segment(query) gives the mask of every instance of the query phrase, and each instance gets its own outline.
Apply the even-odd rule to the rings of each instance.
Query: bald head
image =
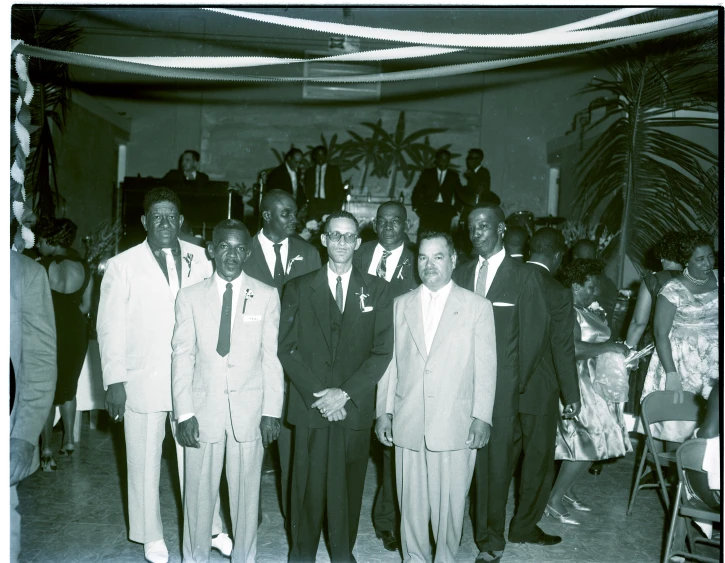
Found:
[[[572,255],[573,259],[597,259],[598,247],[595,242],[587,239],[582,239],[575,243],[572,249]]]
[[[272,211],[278,202],[283,202],[292,201],[294,204],[294,199],[288,192],[277,189],[266,191],[263,197],[260,206],[262,212],[267,211]]]

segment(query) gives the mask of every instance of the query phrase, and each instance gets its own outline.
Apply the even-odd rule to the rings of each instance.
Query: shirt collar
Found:
[[[172,244],[171,251],[173,255],[181,255],[181,249],[179,239],[178,241],[178,237]],[[157,246],[151,242],[151,240],[147,238],[146,241],[149,246],[154,254],[164,253],[164,248]]]
[[[497,268],[502,262],[505,256],[505,249],[502,248],[501,250],[489,258],[488,261],[489,267],[493,267]],[[484,258],[479,255],[479,259],[478,261],[480,265],[483,262]]]
[[[421,290],[424,295],[429,298],[435,293],[436,295],[445,299],[448,297],[452,288],[453,284],[452,280],[448,280],[450,281],[444,286],[436,292],[433,292],[423,284],[421,284]]]
[[[399,259],[405,247],[404,240],[400,245],[400,246],[392,250],[390,256]],[[378,242],[374,253],[380,253],[381,256],[387,250]]]
[[[352,272],[352,267],[346,272],[342,274],[338,274],[333,271],[330,266],[328,261],[327,268],[327,272],[328,280],[335,283],[338,275],[340,276],[343,283],[348,283]]]
[[[264,233],[263,228],[259,233],[259,240],[262,245],[268,247],[273,250],[275,243],[268,238]],[[278,243],[281,244],[281,248],[286,248],[289,243],[289,237]]]
[[[531,261],[531,260],[526,263],[538,265],[544,268],[549,272],[550,272],[550,269],[545,264],[535,261]]]
[[[483,164],[481,164],[477,166],[474,170],[474,172],[478,172],[483,166]]]
[[[292,170],[289,166],[287,162],[285,162],[285,167],[286,167],[288,172],[291,176],[296,175],[296,171]]]
[[[231,282],[227,282],[227,281],[223,279],[215,271],[215,279],[217,286],[222,293],[226,290],[226,283],[232,283],[232,290],[235,294],[239,295],[240,289],[241,291],[242,280],[244,273],[241,274]]]

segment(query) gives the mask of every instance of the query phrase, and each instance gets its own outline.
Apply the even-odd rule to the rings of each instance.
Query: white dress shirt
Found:
[[[336,292],[337,280],[338,274],[341,278],[341,281],[343,293],[343,313],[345,308],[347,294],[352,270],[352,265],[347,272],[340,274],[335,273],[330,267],[328,262],[327,274],[328,276],[328,283],[332,294],[333,300],[336,298]]]
[[[402,242],[399,247],[393,250],[391,255],[386,259],[386,274],[385,279],[389,282],[391,281],[400,260],[405,245]],[[368,271],[369,275],[377,276],[377,267],[385,250],[379,242],[375,248]]]
[[[421,300],[424,324],[424,334],[427,354],[429,353],[446,303],[453,285],[451,280],[446,285],[434,293],[424,285],[421,285]],[[431,298],[435,295],[435,299]]]
[[[196,170],[191,171],[193,172],[188,173],[184,172],[185,178],[189,181],[194,181],[196,178],[197,174]]]
[[[439,185],[440,186],[442,186],[445,179],[447,173],[447,169],[445,170],[441,170],[436,168],[437,177]],[[442,195],[439,191],[439,193],[436,200],[437,203],[443,203],[443,200]]]
[[[286,162],[285,161],[285,166],[291,179],[293,191],[293,195],[296,199],[297,195],[297,188],[298,190],[297,181],[297,175],[296,171],[292,170]]]
[[[550,269],[544,264],[539,262],[533,261],[528,261],[527,263],[531,264],[535,264],[540,266],[544,268],[549,272],[550,272]]]
[[[503,249],[488,259],[488,267],[485,292],[487,294],[493,281],[498,269],[502,262],[505,256],[505,250]],[[474,275],[474,292],[476,292],[476,286],[478,282],[478,275],[484,259],[481,255],[479,258]]]
[[[274,243],[264,235],[264,231],[263,230],[259,232],[258,239],[266,262],[273,278],[274,278],[274,273],[276,261],[276,257],[274,249]],[[284,273],[287,274],[286,270],[289,248],[289,239],[287,238],[281,242],[280,253]]]
[[[320,166],[315,166],[315,197],[321,199],[325,199],[325,179],[327,164],[325,163]]]

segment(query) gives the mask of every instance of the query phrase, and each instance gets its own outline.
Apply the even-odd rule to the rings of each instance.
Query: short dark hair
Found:
[[[75,240],[78,226],[72,220],[65,218],[58,219],[54,218],[42,218],[37,221],[36,226],[36,234],[40,237],[45,238],[48,245],[55,246],[59,246],[65,248],[70,248]]]
[[[402,210],[404,215],[407,221],[407,209],[404,204],[399,201],[395,200],[389,200],[379,205],[378,209],[376,211],[376,217],[380,210],[387,206],[388,207],[397,207]]]
[[[654,246],[652,250],[655,257],[659,260],[668,260],[673,262],[680,263],[681,255],[681,247],[682,247],[686,237],[685,233],[678,231],[667,231],[664,235]]]
[[[707,246],[712,248],[713,244],[713,239],[707,232],[700,230],[694,230],[682,233],[682,241],[680,246],[679,255],[680,260],[677,261],[683,266],[686,266],[693,254],[695,250],[699,247]]]
[[[266,191],[263,196],[260,204],[260,208],[262,212],[267,211],[271,211],[275,202],[283,198],[288,198],[294,202],[294,199],[290,193],[283,190],[277,189],[271,189],[273,190]]]
[[[448,149],[444,148],[441,148],[436,152],[435,157],[437,160],[440,156],[447,155],[450,159],[451,157],[451,153]]]
[[[604,270],[604,263],[599,260],[579,258],[574,260],[562,268],[559,273],[560,281],[567,287],[571,288],[573,284],[584,285],[589,278],[601,275]]]
[[[250,233],[244,223],[235,219],[225,219],[216,224],[213,229],[212,238],[213,245],[218,242],[222,232],[225,231],[234,230],[242,232],[249,241],[251,238]]]
[[[312,151],[312,153],[319,151],[321,151],[325,153],[327,156],[328,152],[327,148],[323,145],[317,145]]]
[[[359,223],[356,217],[351,213],[347,211],[342,210],[338,210],[331,213],[327,218],[325,223],[325,227],[323,233],[327,233],[329,229],[330,224],[333,219],[342,218],[348,219],[354,222],[356,229],[356,233],[359,235],[360,230]]]
[[[430,240],[438,238],[443,238],[445,241],[450,253],[452,257],[456,255],[455,246],[452,238],[450,234],[445,232],[439,231],[425,231],[418,235],[418,248],[423,240]]]
[[[483,160],[484,156],[484,152],[481,149],[477,148],[471,148],[473,149],[469,149],[468,154],[469,158],[471,156],[478,156]]]
[[[532,254],[540,254],[549,257],[553,257],[557,252],[566,252],[566,245],[565,238],[562,232],[556,229],[549,227],[543,227],[535,232],[531,238],[530,243],[530,250]]]
[[[303,152],[298,148],[293,147],[289,149],[289,150],[285,155],[285,160],[286,160],[292,157],[297,153],[298,153],[303,156]]]
[[[593,252],[596,257],[598,254],[598,244],[590,239],[581,239],[576,241],[572,247],[572,256],[576,256],[578,249],[589,248]]]
[[[152,206],[161,202],[169,202],[176,206],[179,213],[181,213],[181,203],[175,192],[166,187],[156,187],[148,191],[145,196],[143,201],[144,213],[146,216]]]
[[[518,248],[524,248],[529,238],[528,232],[524,229],[518,226],[513,226],[509,227],[507,226],[504,237],[504,244],[508,238],[509,244],[512,244]]]
[[[182,153],[182,157],[186,154],[191,154],[193,159],[197,162],[201,161],[200,160],[200,154],[198,151],[189,149],[190,150],[186,150]]]
[[[490,203],[483,202],[476,205],[472,208],[468,215],[467,220],[474,211],[484,209],[488,209],[492,210],[499,224],[502,223],[506,224],[506,218],[504,213],[500,206]]]

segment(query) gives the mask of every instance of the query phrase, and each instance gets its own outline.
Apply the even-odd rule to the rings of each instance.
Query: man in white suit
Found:
[[[190,286],[212,276],[212,265],[200,247],[179,240],[178,233],[183,220],[178,197],[168,188],[154,188],[148,192],[144,200],[144,215],[141,220],[147,232],[147,240],[110,259],[102,282],[97,325],[107,409],[112,419],[124,422],[128,476],[129,540],[144,544],[145,558],[152,563],[167,563],[168,551],[163,536],[159,499],[160,463],[167,416],[171,416],[172,407],[171,386],[171,343],[175,319],[174,305],[178,288]],[[221,529],[221,518],[217,516],[214,534],[216,547],[227,556],[231,551],[231,539]],[[183,449],[177,445],[177,458],[183,499]]]
[[[233,563],[254,563],[256,554],[257,519],[263,451],[279,434],[283,397],[283,369],[277,356],[280,304],[277,290],[242,273],[242,268],[251,251],[251,237],[241,221],[228,219],[215,226],[209,252],[216,265],[216,274],[204,282],[180,291],[176,303],[176,324],[173,337],[172,376],[174,411],[179,422],[177,438],[186,449],[186,475],[184,513],[183,559],[185,563],[208,562],[211,547],[212,513],[218,494],[225,457],[235,544],[232,556]]]
[[[418,270],[423,285],[397,298],[394,305],[395,339],[394,357],[378,387],[376,435],[384,445],[395,445],[396,482],[401,513],[401,545],[404,561],[432,562],[429,528],[431,524],[436,545],[436,563],[453,563],[460,543],[466,499],[475,467],[476,451],[487,443],[490,433],[496,382],[496,346],[492,304],[488,300],[456,285],[451,279],[456,260],[453,242],[449,234],[431,232],[424,234],[419,242]]]

